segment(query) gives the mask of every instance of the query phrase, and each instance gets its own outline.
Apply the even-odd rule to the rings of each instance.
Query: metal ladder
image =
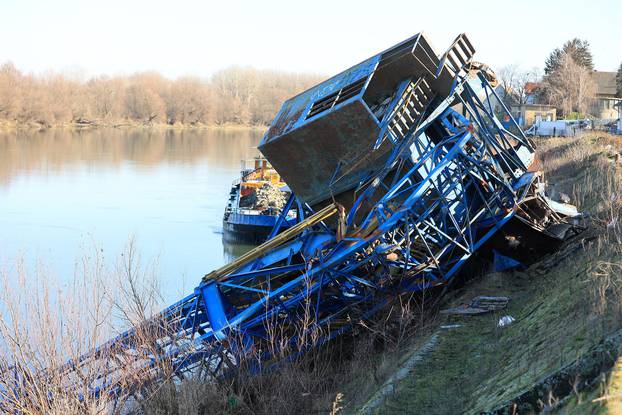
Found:
[[[454,77],[459,74],[462,69],[470,62],[475,53],[475,49],[465,34],[460,34],[454,41],[452,44],[441,58],[438,75],[444,68],[448,69],[451,76]]]
[[[386,121],[386,127],[387,137],[394,143],[402,140],[412,128],[416,126],[421,118],[426,108],[435,95],[425,77],[421,77],[416,82],[408,81],[393,110]]]

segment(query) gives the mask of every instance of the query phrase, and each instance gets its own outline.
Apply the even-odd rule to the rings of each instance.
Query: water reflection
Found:
[[[223,264],[249,247],[222,246],[222,214],[231,182],[239,174],[240,160],[254,157],[261,132],[220,131],[132,130],[105,129],[75,132],[58,130],[39,132],[0,133],[0,261],[7,262],[21,254],[31,261],[40,260],[49,265],[62,278],[72,274],[76,263],[84,251],[95,245],[102,247],[109,258],[116,256],[130,237],[135,235],[142,258],[158,258],[167,300],[174,300],[179,293],[192,289],[202,275]]]
[[[45,171],[53,174],[78,164],[88,164],[92,166],[117,167],[128,161],[143,166],[156,166],[163,163],[195,163],[206,160],[214,166],[227,168],[233,166],[237,169],[240,163],[240,157],[256,153],[248,149],[257,144],[262,133],[254,131],[157,130],[143,129],[100,129],[80,131],[48,130],[42,131],[19,131],[8,133],[0,133],[0,183],[7,184],[15,174],[30,171]]]
[[[223,241],[223,252],[224,258],[226,263],[230,262],[239,257],[250,250],[255,247],[255,245],[239,244],[234,244],[227,242]]]

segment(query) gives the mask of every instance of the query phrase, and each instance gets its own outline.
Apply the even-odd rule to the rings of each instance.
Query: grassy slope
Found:
[[[607,231],[603,228],[619,212],[622,198],[622,169],[614,156],[622,148],[614,137],[587,136],[575,139],[550,139],[539,142],[539,168],[544,169],[548,182],[556,183],[555,190],[566,192],[581,209],[593,213],[594,227],[588,232],[602,235],[598,239],[585,245],[560,263],[549,269],[540,262],[524,272],[490,274],[471,282],[445,300],[448,306],[467,302],[476,295],[507,295],[511,297],[509,308],[499,313],[476,317],[446,318],[448,323],[463,324],[460,328],[442,331],[438,345],[400,385],[379,412],[384,413],[477,413],[493,409],[530,388],[540,380],[582,356],[604,337],[622,327],[620,308],[621,278],[615,265],[621,262],[618,228]],[[603,412],[617,404],[615,399],[592,403],[609,385],[609,393],[622,390],[622,376],[615,369],[612,376],[600,386],[573,396],[565,401],[560,412],[592,413]],[[505,313],[514,316],[517,322],[506,328],[497,328],[497,321]],[[556,396],[541,396],[541,406],[555,403]],[[528,407],[522,407],[517,413],[531,412]]]

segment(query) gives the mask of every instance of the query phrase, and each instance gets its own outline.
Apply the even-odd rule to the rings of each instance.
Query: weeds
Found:
[[[176,413],[193,414],[241,414],[344,413],[361,404],[386,378],[395,368],[403,351],[412,345],[417,333],[424,329],[420,323],[423,319],[419,312],[423,307],[419,306],[420,297],[411,296],[397,299],[384,312],[369,321],[356,323],[354,331],[360,334],[343,336],[318,348],[327,329],[321,330],[315,328],[308,309],[304,307],[300,323],[292,327],[269,321],[266,328],[270,338],[265,347],[270,349],[271,361],[262,361],[261,369],[256,365],[262,358],[262,350],[256,349],[247,352],[244,356],[237,356],[230,372],[224,377],[196,376],[176,384],[171,383],[154,395],[137,413],[160,414]],[[242,343],[241,337],[237,342]]]
[[[618,262],[603,261],[599,261],[590,275],[591,277],[593,304],[595,311],[600,315],[604,315],[610,306],[615,307],[615,311],[619,313],[622,308],[622,263]]]
[[[131,325],[140,324],[157,306],[157,294],[153,285],[143,283],[154,280],[152,275],[144,271],[136,254],[134,242],[130,241],[115,271],[106,270],[101,250],[94,250],[95,256],[85,255],[75,273],[73,280],[63,285],[56,283],[48,271],[40,265],[32,272],[21,259],[12,270],[0,271],[0,387],[0,400],[3,411],[36,414],[92,414],[121,412],[134,397],[122,387],[133,377],[140,376],[147,372],[125,364],[124,357],[114,351],[103,351],[88,365],[81,365],[81,370],[75,370],[69,362],[76,362],[93,349]],[[137,330],[137,335],[144,347],[144,354],[125,358],[136,362],[142,360],[155,346],[155,339],[162,334],[146,326]],[[102,372],[111,365],[117,368],[102,378]],[[156,363],[165,373],[167,362],[160,361]],[[111,399],[111,392],[121,390],[117,400]]]
[[[20,261],[13,272],[1,271],[0,304],[3,312],[0,319],[0,396],[4,411],[37,414],[129,413],[140,414],[202,414],[219,413],[240,414],[341,413],[360,403],[380,385],[396,366],[402,351],[412,343],[426,318],[423,314],[425,297],[411,295],[396,298],[384,312],[367,321],[351,321],[358,336],[343,336],[321,347],[331,327],[320,329],[313,319],[312,300],[301,309],[299,323],[290,326],[271,321],[266,322],[267,341],[263,346],[266,350],[254,349],[238,355],[228,352],[229,363],[223,377],[215,376],[206,363],[181,380],[173,378],[173,366],[165,359],[156,359],[153,367],[144,364],[157,356],[158,340],[175,332],[159,325],[147,324],[149,318],[161,305],[155,264],[142,265],[134,241],[130,241],[113,269],[106,269],[100,250],[93,256],[84,256],[72,282],[63,286],[53,284],[53,278],[41,267],[33,273]],[[134,342],[141,344],[130,354],[121,350],[105,350],[80,372],[65,363],[75,361],[130,326],[136,327]],[[241,338],[229,338],[229,350],[243,350]],[[157,370],[159,382],[150,384],[151,377]],[[271,356],[271,361],[262,361],[265,351]],[[97,386],[99,393],[92,393]]]

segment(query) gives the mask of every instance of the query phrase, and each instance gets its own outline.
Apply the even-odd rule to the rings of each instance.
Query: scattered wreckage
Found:
[[[204,276],[194,292],[147,321],[61,368],[71,380],[76,371],[93,374],[91,393],[128,394],[139,390],[141,382],[156,382],[164,376],[156,363],[166,359],[171,373],[181,378],[200,366],[210,376],[220,376],[250,358],[268,368],[286,356],[304,352],[346,332],[402,294],[444,286],[458,274],[482,263],[495,263],[498,270],[528,263],[557,247],[574,228],[572,222],[578,214],[573,207],[547,198],[541,174],[531,169],[535,155],[534,145],[521,131],[495,92],[496,76],[487,66],[471,61],[475,51],[469,39],[462,33],[442,55],[435,52],[425,35],[420,33],[358,64],[285,102],[259,146],[260,150],[293,192],[275,225],[274,237],[230,263]],[[149,327],[164,328],[157,347],[146,347],[141,333]],[[280,229],[292,209],[297,210],[296,222]],[[499,122],[504,116],[512,126]]]

